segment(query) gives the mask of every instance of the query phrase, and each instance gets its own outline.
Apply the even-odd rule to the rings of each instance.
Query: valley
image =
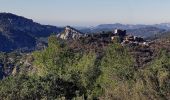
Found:
[[[164,24],[148,25],[125,25],[117,23],[118,24],[105,24],[97,26],[93,28],[82,28],[80,29],[69,26],[63,27],[59,27],[48,25],[42,25],[33,21],[33,20],[9,13],[0,13],[0,80],[0,100],[79,100],[152,100],[170,100],[170,31],[169,23]]]

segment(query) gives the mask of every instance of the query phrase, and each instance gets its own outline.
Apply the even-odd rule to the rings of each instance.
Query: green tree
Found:
[[[98,80],[99,87],[103,88],[101,89],[97,89],[100,90],[99,93],[103,93],[106,97],[106,98],[104,99],[108,99],[107,97],[109,97],[108,95],[114,96],[114,95],[113,91],[117,88],[118,84],[122,84],[120,83],[133,79],[134,73],[134,60],[132,56],[128,53],[127,49],[121,46],[120,44],[115,43],[113,44],[112,44],[106,49],[105,54],[102,60],[101,59],[101,64],[100,66],[102,74],[101,75]]]
[[[169,85],[170,81],[170,53],[165,50],[160,50],[160,52],[158,52],[158,56],[156,57],[155,58],[148,67],[141,71],[142,73],[141,78],[142,76],[143,82],[145,85],[145,90],[142,90],[147,94],[148,94],[149,99],[150,98],[155,99],[159,98],[167,100],[170,98],[170,83]]]

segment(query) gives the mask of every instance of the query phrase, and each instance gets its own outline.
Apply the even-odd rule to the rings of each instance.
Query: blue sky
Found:
[[[114,23],[135,24],[150,24],[161,23],[170,22],[170,0],[0,0],[0,12],[8,12],[27,17],[28,18],[32,19],[37,22],[44,24],[49,24],[61,26],[67,25],[84,26],[93,26],[98,24],[109,23]]]

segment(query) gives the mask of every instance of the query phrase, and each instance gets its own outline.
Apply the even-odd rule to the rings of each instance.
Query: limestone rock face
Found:
[[[70,40],[74,40],[78,39],[84,35],[83,33],[69,26],[66,26],[64,32],[62,32],[62,33],[57,35],[57,37],[63,39],[68,40],[72,39]]]

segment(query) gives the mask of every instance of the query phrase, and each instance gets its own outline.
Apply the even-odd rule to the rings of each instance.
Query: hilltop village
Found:
[[[90,38],[95,41],[95,40],[99,40],[105,42],[116,42],[114,41],[121,43],[122,45],[123,46],[130,45],[134,46],[133,45],[135,46],[138,45],[147,46],[150,44],[147,42],[141,37],[134,36],[127,33],[126,30],[116,29],[115,29],[111,32],[104,32],[92,34],[84,33],[77,30],[69,26],[66,26],[64,31],[57,35],[57,37],[65,40],[77,40],[81,39]]]

